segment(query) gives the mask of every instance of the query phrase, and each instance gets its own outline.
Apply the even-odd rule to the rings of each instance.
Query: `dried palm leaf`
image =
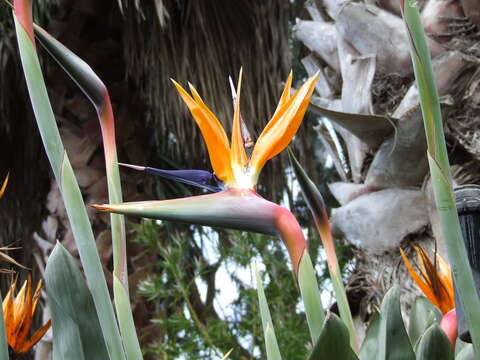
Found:
[[[413,69],[410,63],[410,57],[408,45],[403,23],[399,17],[372,5],[367,5],[363,3],[349,2],[344,2],[333,17],[335,21],[339,35],[349,42],[363,55],[370,54],[375,54],[376,58],[378,71],[383,74],[394,73],[398,73],[404,75],[411,73]],[[439,44],[430,39],[430,48],[433,56],[436,56],[444,50]]]
[[[372,115],[368,115],[357,113],[351,113],[332,110],[316,104],[322,104],[321,99],[314,97],[312,100],[311,110],[316,114],[327,117],[327,118],[356,136],[372,148],[376,148],[384,140],[394,131],[396,124],[398,120],[386,116]]]
[[[480,28],[480,6],[477,0],[461,0],[461,2],[465,16],[474,24],[479,28]]]
[[[426,142],[422,115],[418,103],[418,92],[416,86],[412,86],[394,113],[394,116],[399,116],[400,120],[394,136],[384,142],[376,153],[366,176],[365,184],[377,188],[413,186],[421,186],[428,169],[428,163],[426,155]],[[466,83],[458,80],[464,73],[469,71],[474,63],[457,51],[453,51],[444,54],[436,59],[434,66],[439,91],[440,95],[454,95],[459,92],[463,93]]]
[[[334,90],[330,84],[325,74],[324,73],[320,64],[315,58],[316,57],[312,54],[300,60],[302,63],[307,73],[310,77],[314,74],[318,72],[318,79],[315,88],[316,92],[322,97],[327,98],[333,98],[334,94]]]
[[[334,235],[345,238],[350,244],[374,254],[380,254],[386,251],[397,249],[406,236],[412,233],[418,232],[426,227],[429,221],[424,194],[418,190],[393,188],[365,194],[356,198],[340,208],[333,211],[331,219]]]
[[[375,154],[366,176],[365,183],[366,185],[377,188],[382,188],[412,186],[421,186],[428,169],[428,163],[426,155],[426,142],[422,116],[420,108],[418,106],[409,112],[398,122],[398,126],[394,136],[390,138],[383,143]]]
[[[344,182],[336,182],[327,185],[329,189],[335,198],[342,206],[348,203],[361,195],[370,191],[367,186],[363,184],[359,184]]]
[[[317,132],[324,147],[332,159],[335,167],[340,177],[343,181],[347,181],[347,171],[348,167],[345,160],[338,143],[338,139],[334,139],[334,135],[336,138],[336,134],[333,129],[328,129],[324,122],[320,121],[318,125],[314,128]]]
[[[320,21],[311,21],[297,20],[294,30],[296,38],[303,42],[305,46],[313,52],[327,64],[336,71],[339,71],[340,65],[337,47],[337,31],[334,24],[330,22]]]

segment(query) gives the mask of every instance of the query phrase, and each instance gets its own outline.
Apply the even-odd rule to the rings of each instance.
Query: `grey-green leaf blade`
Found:
[[[6,336],[5,325],[3,312],[3,308],[4,307],[0,306],[0,360],[7,360],[9,359],[8,350],[8,346]],[[0,301],[4,302],[3,301],[2,297],[0,295]]]
[[[380,321],[378,341],[378,349],[377,360],[411,360],[415,359],[415,355],[406,330],[403,321],[400,308],[400,290],[395,286],[388,291],[385,295],[381,306],[380,317]]]
[[[52,320],[54,335],[54,351],[58,358],[68,360],[67,354],[72,354],[71,360],[76,360],[75,353],[80,359],[80,354],[84,354],[85,359],[93,359],[103,360],[109,357],[92,297],[85,281],[73,258],[61,244],[57,243],[48,260],[45,272],[45,280],[47,292],[51,306]],[[81,351],[77,348],[81,345]],[[76,349],[73,353],[72,348]]]
[[[375,359],[378,351],[378,336],[380,325],[380,316],[377,311],[373,316],[370,322],[364,339],[360,351],[359,356],[360,360],[368,360]]]
[[[117,325],[103,272],[92,231],[80,191],[64,149],[50,103],[36,51],[34,44],[23,27],[14,15],[17,38],[22,64],[30,98],[41,137],[54,174],[62,192],[66,208],[85,272],[99,316],[100,321],[110,357],[116,360],[125,358]]]
[[[264,334],[266,351],[268,360],[282,360],[281,355],[276,338],[268,304],[264,291],[263,284],[258,269],[255,267],[257,294],[258,298],[263,332]]]
[[[327,360],[331,359],[342,360],[356,360],[358,359],[355,353],[350,346],[350,342],[349,333],[347,328],[337,315],[330,312],[328,312],[320,335],[308,360]]]
[[[410,314],[410,318],[409,327],[408,331],[411,343],[415,346],[422,335],[429,327],[435,323],[439,323],[441,319],[441,314],[439,310],[424,297],[418,296],[415,300],[412,308]]]
[[[454,360],[454,354],[449,341],[447,337],[437,324],[433,324],[435,325],[430,326],[422,336],[419,342],[416,355],[417,360]]]

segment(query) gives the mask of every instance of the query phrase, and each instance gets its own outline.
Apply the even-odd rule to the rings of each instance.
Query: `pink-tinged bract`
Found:
[[[458,327],[457,320],[456,309],[452,309],[444,315],[442,319],[440,324],[440,328],[444,331],[449,340],[451,344],[453,349],[455,349],[456,341],[456,340],[458,336]]]

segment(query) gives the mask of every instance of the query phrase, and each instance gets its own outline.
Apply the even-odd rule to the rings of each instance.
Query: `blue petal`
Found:
[[[119,163],[119,165],[125,166],[133,169],[147,172],[158,175],[164,178],[187,184],[208,190],[214,192],[218,192],[224,190],[223,183],[211,172],[203,170],[166,170],[149,167],[139,166],[127,164]]]
[[[151,173],[155,174],[168,179],[203,188],[213,192],[218,192],[223,190],[223,183],[212,173],[208,171],[202,170],[165,170],[148,167],[145,167],[145,171]]]

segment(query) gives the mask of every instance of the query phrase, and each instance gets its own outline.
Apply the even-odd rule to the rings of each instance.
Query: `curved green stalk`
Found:
[[[123,201],[116,146],[114,116],[107,88],[89,65],[40,27],[34,24],[34,31],[37,39],[57,63],[61,66],[87,97],[96,109],[102,133],[109,199],[113,203],[119,203]],[[117,281],[114,282],[114,301],[121,332],[128,359],[142,359],[141,351],[131,310],[129,297],[126,246],[125,221],[124,215],[110,214],[113,253],[114,277]]]
[[[311,259],[307,251],[305,251],[301,259],[298,274],[298,281],[302,298],[304,303],[306,315],[312,341],[314,345],[320,336],[325,318],[324,309],[322,304],[317,280]]]
[[[269,309],[267,300],[265,295],[263,286],[260,274],[256,266],[254,268],[256,279],[257,296],[258,296],[262,326],[267,356],[267,360],[280,360],[282,359],[275,333],[274,328]]]
[[[107,347],[111,359],[126,359],[123,349],[113,309],[99,256],[96,247],[95,241],[81,193],[70,163],[64,149],[48,96],[33,39],[33,34],[31,22],[31,16],[25,15],[26,1],[15,1],[15,10],[18,6],[23,12],[15,11],[14,16],[19,50],[30,97],[43,143],[53,171],[62,194],[69,219],[91,293],[93,297]]]
[[[339,268],[339,266],[326,208],[323,198],[315,185],[311,180],[295,157],[292,151],[288,148],[288,154],[296,176],[308,207],[312,215],[326,254],[329,273],[341,318],[348,330],[350,337],[350,343],[355,352],[359,350],[355,328],[353,322],[352,316]]]

